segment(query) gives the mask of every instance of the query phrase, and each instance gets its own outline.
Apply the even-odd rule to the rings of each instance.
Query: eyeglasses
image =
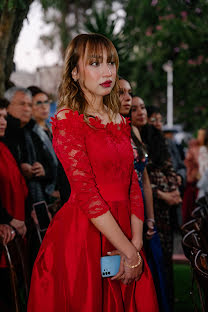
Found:
[[[49,100],[44,100],[46,101],[38,101],[35,103],[36,105],[49,104],[50,103]]]

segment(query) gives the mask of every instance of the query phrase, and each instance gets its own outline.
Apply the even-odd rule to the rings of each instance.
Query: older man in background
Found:
[[[9,101],[8,112],[8,119],[7,117],[8,124],[5,137],[5,141],[17,162],[27,182],[29,190],[29,208],[33,203],[44,200],[47,200],[47,195],[45,192],[45,188],[48,182],[51,178],[51,164],[47,162],[47,157],[46,152],[40,139],[33,130],[35,122],[32,118],[32,97],[31,92],[27,89],[17,87],[13,87],[5,92],[5,98]]]

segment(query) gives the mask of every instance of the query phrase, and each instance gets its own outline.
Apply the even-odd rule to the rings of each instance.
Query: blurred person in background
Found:
[[[206,128],[200,128],[198,132],[198,140],[200,145],[199,152],[198,160],[199,166],[199,179],[197,183],[198,193],[197,197],[198,199],[208,194],[208,129]]]
[[[144,248],[147,258],[148,263],[151,270],[158,298],[159,308],[161,312],[166,312],[170,311],[169,303],[168,302],[166,286],[164,272],[163,273],[164,267],[163,256],[159,237],[156,231],[154,214],[153,201],[152,190],[148,175],[146,168],[148,161],[148,155],[145,147],[141,139],[139,131],[135,126],[131,125],[131,143],[133,148],[134,160],[134,167],[137,173],[139,183],[142,193],[144,204],[145,217],[144,230]],[[129,116],[131,119],[132,95],[132,91],[130,83],[126,80],[120,77],[119,82],[119,90],[120,110],[120,114],[126,117]]]
[[[204,196],[208,191],[208,185],[207,181],[208,175],[208,130],[205,128],[200,128],[197,133],[197,139],[190,139],[185,159],[185,163],[187,170],[187,184],[185,189],[182,208],[183,216],[183,222],[185,223],[191,219],[191,214],[194,209],[197,205],[196,200]]]
[[[52,170],[54,171],[54,179],[46,188],[46,192],[48,193],[51,203],[53,203],[55,199],[61,199],[61,205],[52,205],[57,208],[53,209],[52,213],[56,213],[56,209],[61,207],[69,198],[71,191],[69,183],[63,168],[60,162],[57,158],[52,145],[52,133],[51,129],[48,124],[48,122],[50,111],[50,103],[49,99],[48,94],[36,86],[29,86],[28,88],[32,94],[32,113],[33,117],[36,121],[36,124],[33,129],[42,141],[46,151],[48,152],[48,161],[53,164]]]
[[[49,160],[48,153],[41,139],[34,129],[36,128],[36,122],[32,117],[32,93],[27,89],[19,87],[12,87],[6,91],[5,96],[9,102],[8,109],[8,115],[7,119],[8,123],[5,136],[5,142],[13,154],[26,181],[29,191],[26,209],[26,218],[28,231],[27,235],[28,249],[29,247],[30,267],[31,269],[40,246],[40,240],[38,239],[37,226],[37,219],[32,208],[34,203],[45,201],[48,205],[50,198],[47,187],[54,181],[54,174],[53,163]],[[40,218],[44,219],[44,212],[40,214]]]
[[[142,140],[146,147],[149,159],[147,165],[147,169],[153,192],[153,196],[155,220],[159,236],[164,257],[164,270],[166,278],[167,288],[170,307],[171,312],[173,310],[174,302],[173,277],[173,265],[172,261],[173,249],[173,229],[171,221],[171,209],[174,209],[181,201],[181,199],[178,187],[177,177],[170,160],[170,156],[168,150],[164,137],[160,130],[147,123],[147,111],[144,102],[141,98],[136,96],[132,101],[132,110],[131,114],[132,124],[139,129]]]
[[[125,117],[128,117],[129,115],[132,104],[132,89],[130,83],[126,80],[120,77],[119,80],[119,90],[120,108],[120,114]]]
[[[26,232],[25,221],[25,202],[28,192],[26,184],[24,179],[19,169],[16,161],[8,148],[4,143],[4,136],[7,125],[7,110],[8,102],[6,99],[0,98],[0,197],[2,205],[7,211],[9,224],[15,228],[20,235],[24,236]]]
[[[26,233],[25,218],[25,204],[28,192],[28,190],[24,179],[12,154],[8,148],[4,143],[4,136],[7,125],[7,108],[9,103],[5,98],[0,98],[0,235],[2,238],[3,244],[6,244],[15,237],[15,232],[24,237]],[[0,254],[0,309],[1,307],[1,301],[10,308],[11,300],[11,293],[9,276],[9,272],[4,254]]]
[[[43,147],[48,157],[48,161],[51,165],[51,170],[54,171],[50,174],[53,176],[53,180],[51,179],[50,183],[46,184],[45,191],[48,195],[48,202],[53,202],[55,199],[61,197],[56,187],[57,179],[57,171],[58,161],[52,145],[52,133],[50,128],[47,123],[49,115],[50,109],[50,103],[48,95],[38,87],[34,86],[31,86],[27,88],[32,94],[32,115],[36,122],[33,128],[34,133],[36,133],[43,145]]]
[[[167,129],[164,133],[164,135],[166,139],[166,141],[171,158],[173,166],[177,174],[178,185],[184,187],[186,182],[186,168],[182,159],[181,160],[181,155],[173,136],[173,132],[170,128],[169,132]],[[153,106],[147,106],[146,109],[147,109],[148,123],[151,124],[158,129],[158,130],[163,131],[163,118],[159,108],[155,106],[151,105]]]
[[[32,96],[32,115],[38,125],[44,130],[48,137],[52,140],[52,132],[47,122],[49,116],[50,110],[50,101],[48,96],[47,93],[40,89],[39,87],[35,86],[29,86],[27,89],[31,92]]]
[[[182,198],[186,182],[186,168],[184,163],[182,159],[181,160],[181,155],[176,143],[176,142],[173,137],[173,131],[171,131],[171,129],[166,130],[168,131],[163,132],[171,159],[172,165],[176,173],[177,177],[178,186]],[[162,132],[163,128],[163,118],[159,108],[155,106],[151,105],[146,107],[147,111],[148,123],[151,124],[160,131]],[[174,225],[174,230],[179,231],[182,224],[182,216],[181,205],[182,204],[178,205],[176,209],[172,209],[171,211],[171,215],[172,221]]]
[[[29,211],[33,203],[43,200],[48,201],[48,195],[46,191],[46,186],[54,179],[53,172],[53,165],[48,160],[48,154],[44,147],[42,142],[34,130],[36,123],[32,118],[32,97],[31,92],[27,89],[16,87],[12,87],[6,91],[5,96],[9,102],[8,109],[8,116],[7,118],[8,124],[5,136],[5,142],[14,156],[26,180],[29,190]]]
[[[184,192],[182,207],[182,211],[183,223],[185,223],[191,219],[191,214],[195,207],[196,209],[196,201],[198,193],[197,183],[199,179],[199,152],[200,146],[202,143],[201,133],[199,130],[198,134],[198,138],[196,139],[191,139],[188,144],[188,148],[185,157],[184,163],[186,167],[187,173],[187,181],[186,186]]]

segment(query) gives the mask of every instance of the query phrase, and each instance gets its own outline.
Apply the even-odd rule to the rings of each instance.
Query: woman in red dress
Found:
[[[133,164],[133,153],[130,141],[130,131],[128,123],[119,114],[119,102],[117,97],[118,83],[117,71],[118,67],[118,56],[113,44],[104,36],[97,34],[82,34],[74,38],[67,49],[62,82],[60,88],[59,111],[53,121],[53,143],[55,151],[63,166],[71,186],[71,194],[70,198],[55,216],[50,225],[42,244],[33,269],[28,307],[28,312],[58,312],[102,312],[134,312],[138,311],[149,312],[157,312],[158,308],[156,296],[151,274],[142,251],[143,205],[141,193]],[[100,256],[120,254],[121,258],[120,269],[117,275],[111,278],[101,278]]]

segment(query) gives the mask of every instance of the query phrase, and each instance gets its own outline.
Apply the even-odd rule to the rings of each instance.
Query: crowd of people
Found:
[[[151,105],[145,105],[145,101],[137,94],[133,95],[130,82],[118,75],[118,57],[115,49],[111,42],[102,35],[78,35],[70,44],[67,50],[57,110],[58,114],[52,119],[52,129],[48,119],[50,111],[50,102],[48,94],[36,86],[9,88],[0,100],[0,235],[4,246],[18,235],[24,239],[29,254],[30,274],[33,270],[30,295],[28,303],[28,311],[117,311],[172,312],[174,307],[173,264],[172,260],[174,231],[178,231],[183,222],[188,221],[198,199],[208,191],[208,129],[200,129],[197,139],[191,140],[186,154],[182,155],[171,130],[163,133],[163,115],[158,107]],[[42,244],[37,243],[35,226],[41,222],[41,213],[38,217],[33,208],[38,202],[45,202],[48,207],[57,207],[47,213],[51,222]],[[112,278],[101,278],[99,263],[101,255],[121,255],[120,271]],[[10,281],[7,264],[2,251],[0,266],[0,305],[9,306],[12,300],[8,297]],[[62,202],[62,208],[56,202]]]

